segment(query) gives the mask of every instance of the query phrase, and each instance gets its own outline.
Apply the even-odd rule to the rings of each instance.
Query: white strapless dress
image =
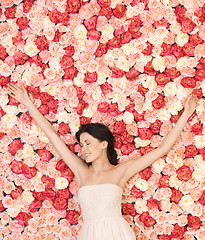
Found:
[[[121,213],[121,199],[123,191],[118,185],[107,183],[108,184],[103,184],[89,185],[81,187],[78,192],[78,198],[81,208],[83,220],[83,224],[79,232],[77,240],[136,240],[134,233],[128,223],[123,217]]]

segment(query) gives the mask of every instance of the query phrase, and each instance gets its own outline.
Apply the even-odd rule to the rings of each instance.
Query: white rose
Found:
[[[33,41],[28,40],[27,39],[26,44],[24,47],[24,51],[28,56],[32,57],[38,54],[40,51],[37,47],[36,43],[35,45]]]
[[[55,85],[46,85],[45,87],[41,88],[41,91],[46,92],[53,96],[57,95],[56,94],[57,88]]]
[[[97,88],[92,94],[92,96],[93,100],[97,101],[101,99],[101,95],[102,93],[100,88]]]
[[[153,170],[157,173],[161,173],[165,166],[165,162],[164,159],[161,158],[159,159],[152,164],[152,166]]]
[[[87,30],[83,24],[76,26],[73,31],[73,33],[76,39],[77,39],[81,40],[86,39],[87,35]]]
[[[57,118],[59,123],[63,122],[67,122],[68,119],[70,114],[66,111],[62,110],[64,111],[58,111],[56,115],[56,119]]]
[[[169,29],[171,29],[169,30],[175,34],[180,34],[181,32],[181,25],[177,22],[175,22],[171,24]]]
[[[100,85],[106,82],[107,81],[106,78],[107,78],[106,74],[100,71],[98,71],[98,73],[97,84]]]
[[[50,68],[57,69],[55,70],[61,69],[60,60],[60,58],[56,57],[52,57],[52,58],[48,63]]]
[[[43,29],[52,28],[56,29],[55,28],[55,23],[51,22],[50,18],[47,16],[45,17],[44,17],[42,21],[43,25]]]
[[[129,42],[129,43],[123,45],[121,48],[126,55],[128,55],[133,54],[134,50],[134,46],[133,43]]]
[[[114,28],[109,24],[107,24],[103,30],[100,32],[102,33],[101,37],[104,37],[108,40],[113,38],[114,37],[113,32],[114,34]]]
[[[46,141],[44,142],[48,143],[50,142],[48,138],[47,138],[45,134],[37,125],[33,124],[32,124],[30,129],[31,133],[31,135],[38,136],[41,141]]]
[[[125,123],[126,124],[131,124],[134,120],[134,115],[131,113],[127,111],[125,111],[123,115],[123,120]]]
[[[27,70],[25,70],[22,75],[22,81],[26,83],[28,85],[32,84],[31,83],[31,72]]]
[[[0,65],[0,75],[5,76],[3,77],[7,77],[11,75],[12,73],[12,72],[9,66],[7,65],[9,64],[4,63]]]
[[[2,41],[0,41],[2,46],[6,48],[12,47],[13,45],[12,37],[8,35],[4,35],[1,40]]]
[[[23,158],[32,157],[34,155],[34,151],[32,146],[28,144],[24,144],[23,147],[22,154],[23,152]]]
[[[202,149],[205,147],[205,135],[197,135],[195,136],[194,137],[194,145],[197,147],[195,148]]]
[[[69,123],[69,126],[71,130],[71,133],[76,133],[79,129],[80,125],[80,121],[77,122]]]
[[[17,121],[17,117],[15,115],[11,114],[5,114],[5,115],[1,117],[1,122],[7,125],[8,128],[12,128],[15,124],[16,126]]]
[[[183,47],[189,40],[189,35],[182,32],[178,33],[175,39],[175,40],[178,45],[178,46]]]
[[[142,191],[146,191],[148,189],[149,185],[147,181],[143,179],[137,179],[135,183],[135,186]]]
[[[174,82],[170,82],[166,84],[164,88],[164,92],[165,96],[172,96],[176,95],[177,91],[177,88],[175,83]]]
[[[129,5],[127,6],[126,15],[127,18],[131,18],[138,15],[139,14],[143,12],[145,4],[144,6],[144,3],[138,3],[136,7],[136,5],[132,7],[132,6]],[[139,7],[140,5],[141,7],[141,8]]]
[[[114,9],[115,8],[117,4],[122,4],[122,0],[112,0],[111,3],[110,7]]]
[[[202,92],[203,92],[203,96],[205,96],[205,82],[204,80],[201,84]]]
[[[135,202],[134,206],[138,214],[139,213],[140,214],[146,211],[148,211],[148,207],[146,206],[147,202],[146,200],[139,198],[137,198]]]
[[[144,111],[153,109],[152,102],[147,100],[148,99],[146,99],[143,105],[142,111],[143,110]]]
[[[173,188],[179,189],[180,185],[181,187],[181,182],[178,178],[177,175],[172,175],[169,179],[169,183],[170,187],[175,187]]]
[[[92,117],[97,110],[97,103],[95,103],[90,105],[85,109],[83,111],[83,116],[87,117],[92,118]]]
[[[198,102],[196,109],[197,114],[198,113],[204,111],[205,107],[205,100],[201,98]],[[205,125],[202,126],[205,127]]]
[[[33,194],[29,191],[23,191],[21,196],[22,198],[23,203],[26,204],[30,205],[34,200]]]
[[[170,104],[168,109],[171,114],[173,115],[177,115],[180,110],[182,110],[183,106],[182,107],[181,101],[177,100],[175,101]]]
[[[145,82],[143,84],[144,87],[149,88],[149,90],[153,90],[154,92],[154,90],[157,86],[157,84],[155,80],[155,77],[153,76],[147,76],[147,78]]]
[[[5,107],[9,101],[8,95],[6,94],[0,94],[0,102],[3,109],[4,109],[4,105]]]
[[[15,203],[13,204],[9,207],[8,207],[6,211],[7,211],[8,215],[11,217],[15,217],[21,212],[22,204],[18,203]]]
[[[152,65],[155,70],[162,72],[165,70],[165,58],[160,56],[155,58],[154,58],[152,62]]]
[[[192,178],[199,182],[201,182],[205,177],[205,169],[204,168],[196,167],[195,166],[194,172],[192,174]],[[203,185],[202,187],[200,184],[200,188],[203,190],[205,190],[205,186]]]
[[[150,140],[143,140],[138,137],[137,136],[134,140],[136,148],[143,147],[144,147],[150,144]]]
[[[170,199],[164,199],[160,201],[161,205],[160,206],[162,210],[166,212],[170,212],[171,206]]]
[[[178,204],[183,210],[189,212],[190,210],[190,208],[192,208],[194,204],[194,201],[191,196],[187,194],[188,195],[184,195],[181,199]]]
[[[81,87],[84,83],[84,74],[82,73],[78,73],[78,75],[73,79],[75,80],[73,80],[75,85],[79,87]]]
[[[180,70],[183,68],[188,66],[188,57],[181,57],[181,59],[180,57],[176,63],[176,67],[179,71]]]
[[[129,62],[126,58],[120,57],[119,57],[116,63],[116,67],[117,67],[122,70],[125,71],[129,71]]]
[[[69,183],[67,179],[63,177],[59,177],[55,179],[55,188],[58,189],[64,189],[68,187]]]
[[[176,95],[178,100],[182,100],[189,95],[190,91],[191,90],[187,89],[180,85],[178,85],[177,88],[177,94]]]
[[[158,115],[158,119],[163,122],[170,120],[171,115],[167,109],[163,108],[162,108],[160,109],[159,110]]]
[[[181,167],[182,165],[183,167],[183,159],[179,157],[175,157],[173,161],[172,162],[173,166],[177,169]]]

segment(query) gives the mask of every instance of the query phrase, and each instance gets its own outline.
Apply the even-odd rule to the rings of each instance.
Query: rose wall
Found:
[[[120,162],[139,157],[157,146],[173,127],[181,114],[187,97],[191,92],[197,95],[199,100],[195,113],[191,116],[178,140],[170,152],[151,166],[130,179],[124,190],[122,200],[122,213],[134,231],[137,239],[158,239],[162,240],[177,239],[205,239],[205,123],[205,0],[199,0],[79,0],[1,0],[0,17],[0,171],[0,239],[9,240],[75,239],[83,221],[77,195],[78,186],[70,169],[61,159],[48,139],[36,124],[24,106],[8,95],[7,88],[8,81],[19,85],[22,81],[38,109],[51,123],[70,149],[80,156],[80,148],[75,139],[75,133],[82,123],[101,122],[109,126],[116,139],[116,147]]]

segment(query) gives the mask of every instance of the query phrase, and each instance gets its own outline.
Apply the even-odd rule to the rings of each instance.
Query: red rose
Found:
[[[0,9],[0,18],[2,16],[3,12],[1,8]]]
[[[202,225],[202,222],[198,216],[194,216],[190,214],[190,215],[187,216],[188,222],[188,226],[193,229],[195,230],[199,229]]]
[[[37,153],[42,161],[46,161],[46,162],[50,161],[51,157],[52,159],[53,154],[44,147],[45,148],[39,149],[38,149]]]
[[[5,60],[5,59],[8,55],[7,51],[6,53],[6,48],[1,45],[0,46],[0,58],[1,60]]]
[[[160,240],[171,240],[171,236],[166,234],[161,234],[163,235],[159,235],[158,238]]]
[[[57,168],[55,169],[61,172],[64,170],[67,170],[68,168],[68,166],[62,159],[58,161],[55,168]]]
[[[46,189],[47,188],[53,188],[55,185],[55,179],[52,178],[48,176],[44,175],[41,177],[41,180],[44,184]]]
[[[145,169],[139,172],[139,174],[141,177],[143,179],[147,181],[151,176],[152,174],[152,170],[151,172],[150,168],[145,168]]]
[[[181,85],[185,88],[195,88],[196,86],[196,79],[193,77],[185,77],[181,79]]]
[[[151,151],[152,149],[153,151],[153,147],[149,145],[148,145],[144,147],[142,147],[140,148],[140,152],[142,156]]]
[[[156,119],[155,122],[154,122],[150,124],[150,128],[153,133],[159,133],[162,123],[159,119]]]
[[[6,114],[3,110],[1,106],[0,107],[0,120],[1,118],[1,117],[5,115]]]
[[[201,88],[197,89],[194,89],[192,92],[192,94],[195,94],[199,99],[203,97],[203,93]]]
[[[140,83],[138,86],[138,91],[142,96],[146,96],[144,95],[150,90],[147,88],[143,87],[142,83],[141,85]]]
[[[14,98],[10,96],[9,97],[9,103],[8,104],[10,105],[17,106],[21,103],[19,101]]]
[[[32,192],[32,193],[35,199],[35,201],[44,201],[45,200],[45,196],[44,192],[36,192],[35,190],[33,191]]]
[[[2,200],[0,200],[0,212],[2,212],[5,208],[2,202]]]
[[[29,211],[31,212],[35,212],[39,211],[39,210],[42,206],[42,201],[36,200],[34,200],[29,206]]]
[[[149,140],[153,135],[153,133],[150,129],[146,128],[138,128],[138,134],[140,138],[140,139],[145,140]]]
[[[113,15],[112,8],[110,7],[106,7],[100,6],[102,7],[99,13],[99,16],[104,16],[109,20],[112,16]]]
[[[194,33],[196,34],[190,34],[189,37],[189,41],[195,43],[196,45],[203,44],[204,40],[201,38],[200,38],[198,33]]]
[[[13,190],[12,190],[10,195],[12,199],[16,199],[21,196],[23,191],[22,188],[23,187],[18,186],[14,187],[17,189]]]
[[[70,128],[67,123],[61,122],[58,127],[58,130],[61,135],[65,135],[69,133],[70,133]]]
[[[132,40],[132,36],[130,32],[128,31],[124,32],[120,35],[120,40],[121,44],[125,44],[130,42]]]
[[[155,77],[155,81],[156,81],[158,85],[164,87],[169,81],[170,83],[170,78],[168,77],[163,73],[158,73]]]
[[[93,40],[99,41],[99,40],[101,37],[101,32],[97,30],[91,30],[87,32],[87,38]]]
[[[23,11],[24,13],[28,13],[32,7],[33,6],[34,0],[24,0],[23,5]]]
[[[30,179],[36,176],[37,172],[37,169],[34,167],[30,167],[25,164],[23,164],[22,167],[22,172],[26,178]]]
[[[65,70],[74,66],[74,59],[72,57],[65,55],[64,55],[61,60],[60,62],[61,66],[62,69]]]
[[[171,191],[172,189],[172,194],[170,199],[171,201],[176,203],[177,205],[183,196],[184,195],[180,190],[172,188]]]
[[[97,3],[102,7],[107,8],[105,7],[110,7],[111,3],[111,0],[97,0]]]
[[[178,179],[182,181],[186,181],[190,180],[192,176],[192,172],[189,166],[183,166],[178,169],[177,170],[177,175]]]
[[[75,210],[68,210],[67,215],[66,213],[66,218],[70,224],[77,225],[78,224],[78,220],[80,215],[80,213]]]
[[[153,45],[151,43],[147,42],[146,43],[147,46],[146,49],[145,49],[141,52],[145,55],[151,55],[153,49]]]
[[[157,98],[156,99],[152,101],[152,105],[155,109],[159,109],[165,106],[165,103],[163,95],[159,94]]]
[[[109,107],[109,114],[112,116],[116,116],[121,114],[121,113],[118,107],[118,103],[111,103]]]
[[[127,133],[129,132],[125,131],[122,133],[122,134],[121,138],[123,143],[125,144],[128,143],[133,143],[134,139],[135,138],[131,135]]]
[[[205,205],[205,192],[204,190],[201,196],[198,201],[200,203],[203,205]]]
[[[132,37],[136,39],[140,38],[142,34],[140,30],[142,29],[140,28],[142,27],[138,26],[138,24],[134,25],[129,26],[128,30],[132,36]]]
[[[77,86],[74,86],[77,93],[77,95],[78,99],[82,99],[85,94],[85,91],[81,90],[83,89]],[[76,94],[76,93],[75,92],[75,94]]]
[[[72,197],[72,193],[70,192],[68,188],[64,189],[59,189],[56,194],[56,197],[68,199]]]
[[[115,8],[113,9],[113,13],[116,18],[121,18],[125,16],[126,12],[126,7],[122,4],[117,4]]]
[[[30,22],[28,18],[26,17],[19,17],[21,18],[17,18],[16,22],[17,26],[18,24],[19,30],[25,30],[28,26],[29,28],[29,22]]]
[[[69,167],[61,171],[61,176],[67,179],[69,183],[70,182],[73,180],[74,176],[74,174],[70,168]],[[74,146],[75,148],[75,145]],[[74,150],[73,151],[74,153]]]
[[[205,8],[204,7],[201,7],[197,8],[197,9],[194,13],[194,15],[198,17],[198,18],[201,23],[205,22]]]
[[[9,83],[10,79],[9,75],[8,77],[2,76],[0,76],[0,85],[3,86],[7,85]]]
[[[24,112],[26,113],[22,113],[20,116],[20,119],[22,122],[23,123],[31,125],[32,118],[29,113],[30,112]]]
[[[57,210],[66,210],[68,205],[68,200],[64,198],[60,197],[56,197],[53,201],[53,207]]]
[[[116,38],[118,37],[113,37],[112,39],[108,40],[107,44],[107,48],[112,50],[112,49],[116,48],[120,48],[122,44],[121,45],[120,39]]]
[[[113,90],[112,89],[112,85],[106,82],[102,84],[101,83],[100,87],[103,94],[105,95],[112,92]]]
[[[128,155],[134,151],[135,150],[136,150],[135,144],[134,146],[132,143],[125,143],[127,144],[123,144],[120,149],[122,154],[124,155]]]
[[[205,78],[205,69],[198,69],[197,71],[196,69],[195,75],[195,79],[198,81],[203,81]]]
[[[147,212],[143,212],[139,217],[139,221],[142,222],[143,222],[143,223],[146,227],[150,227],[154,225],[156,223],[155,219],[151,217],[151,215]]]
[[[142,113],[138,113],[136,110],[134,113],[134,117],[137,122],[139,122],[143,120],[144,120],[144,113],[145,115],[144,110]]]
[[[97,16],[93,16],[88,19],[85,19],[84,23],[83,23],[86,28],[88,31],[96,29],[97,21],[98,17]]]
[[[19,65],[22,64],[22,65],[29,59],[28,55],[24,54],[26,53],[19,52],[15,52],[14,56],[13,56],[15,64],[15,65]]]
[[[156,28],[164,26],[164,27],[168,29],[170,26],[169,22],[164,18],[162,18],[162,19],[158,21],[154,21],[153,26]]]
[[[136,209],[135,210],[134,204],[130,203],[123,203],[121,204],[122,208],[122,214],[129,215],[133,216],[134,218],[137,214]]]
[[[190,42],[186,43],[183,47],[183,51],[185,56],[194,56],[194,52],[196,45],[196,44],[192,42]]]
[[[186,12],[186,8],[179,5],[176,7],[174,14],[175,12],[176,17],[178,22],[181,22],[187,18],[185,16]]]
[[[139,76],[140,72],[133,67],[130,69],[129,70],[129,71],[125,73],[127,79],[130,80],[137,80],[135,79]]]
[[[80,119],[80,125],[87,124],[91,122],[91,119],[87,117],[81,116]]]
[[[116,67],[111,67],[112,73],[112,77],[116,78],[120,78],[123,77],[125,72],[122,70]]]
[[[2,132],[0,132],[0,140],[7,134],[3,132]]]
[[[14,140],[10,143],[8,148],[9,152],[12,156],[14,156],[18,150],[23,148],[23,145],[20,139],[16,139]]]
[[[193,125],[192,126],[192,132],[196,135],[198,135],[202,133],[203,127],[203,123],[199,122],[198,122]]]
[[[31,214],[25,212],[21,212],[16,216],[15,220],[17,220],[19,224],[20,224],[24,226],[28,226],[28,223],[31,218],[33,218]]]
[[[96,57],[100,57],[107,53],[107,45],[100,42],[99,43],[98,48],[96,50],[95,55]]]
[[[130,102],[125,108],[125,111],[127,111],[131,113],[134,113],[135,111],[135,104],[133,99],[132,98],[128,98]]]
[[[179,72],[176,68],[172,67],[173,68],[167,68],[164,72],[167,77],[172,78],[176,78],[180,76],[181,75],[180,70]]]
[[[73,108],[75,109],[77,114],[80,115],[81,115],[83,114],[83,110],[88,106],[88,102],[87,104],[84,100],[79,100],[79,105],[78,103],[77,107]]]
[[[191,19],[187,18],[185,18],[181,23],[181,31],[184,33],[189,33],[189,34],[193,31],[196,26],[196,25]]]
[[[97,72],[87,72],[85,73],[84,82],[92,83],[97,81]]]
[[[126,123],[125,125],[124,121],[120,120],[122,121],[116,121],[113,126],[113,132],[116,134],[122,135],[123,133],[126,129]]]
[[[16,6],[14,6],[6,8],[5,12],[4,10],[4,14],[6,18],[7,19],[14,19],[15,18],[16,10]]]
[[[147,207],[150,209],[156,208],[155,209],[161,210],[160,205],[160,201],[157,200],[152,197],[148,199],[147,202]]]
[[[144,192],[139,189],[135,186],[133,186],[130,192],[130,194],[134,196],[136,198],[141,198]]]
[[[65,54],[65,55],[70,57],[73,56],[73,55],[75,51],[74,46],[68,46],[64,48]]]
[[[42,195],[44,196],[42,196],[44,201],[46,199],[50,200],[54,200],[56,196],[56,192],[52,189],[48,188],[44,190]],[[40,197],[39,201],[41,199]]]
[[[185,156],[186,158],[190,158],[195,157],[198,153],[198,148],[197,150],[196,146],[192,145],[190,145],[186,147],[185,150]]]
[[[105,102],[102,102],[98,104],[97,110],[100,112],[107,113],[109,110],[109,103]]]
[[[137,25],[138,26],[143,25],[143,23],[139,16],[135,16],[131,18],[126,19],[129,21],[130,21],[129,27],[136,26]]]
[[[49,114],[49,110],[48,106],[44,105],[40,105],[38,108],[39,111],[44,115],[45,115]]]
[[[23,162],[22,161],[18,161],[14,159],[11,163],[10,166],[12,172],[16,174],[22,174],[23,173],[22,170]]]
[[[162,50],[160,54],[160,56],[168,56],[172,55],[172,49],[173,51],[172,46],[173,45],[164,43],[161,45]]]
[[[42,51],[44,50],[48,50],[49,48],[49,42],[45,36],[39,36],[39,37],[35,39],[35,44],[36,44],[38,49]]]
[[[151,76],[155,76],[157,73],[157,71],[153,68],[152,63],[152,61],[151,61],[147,63],[144,68],[144,73],[150,75]]]
[[[121,136],[116,134],[114,134],[115,142],[114,143],[114,147],[118,149],[120,149],[122,145]]]
[[[167,175],[163,175],[159,180],[159,188],[165,188],[170,187],[169,184],[169,182],[170,176]]]
[[[171,234],[171,238],[179,239],[183,239],[184,234],[187,230],[187,228],[183,226],[181,228],[177,223],[176,225],[175,223],[174,228]]]
[[[78,13],[78,12],[80,9],[82,4],[82,0],[67,0],[66,11],[69,13],[73,13],[71,14],[77,13]]]
[[[63,78],[66,79],[71,79],[71,80],[75,78],[77,76],[78,72],[77,68],[73,66],[72,67],[65,69],[64,72],[65,72]]]
[[[179,111],[177,115],[171,115],[171,118],[170,119],[172,123],[176,123],[182,114],[183,110]]]
[[[43,63],[42,64],[42,59],[38,56],[40,55],[36,55],[34,56],[30,58],[29,57],[29,62],[36,64],[38,66],[42,67]],[[40,92],[40,91],[39,87],[27,86],[27,90],[30,89],[28,90],[33,91],[39,94]]]

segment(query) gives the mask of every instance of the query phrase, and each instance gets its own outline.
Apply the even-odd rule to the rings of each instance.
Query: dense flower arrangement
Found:
[[[198,239],[205,239],[205,154],[205,101],[205,0],[66,0],[1,0],[0,7],[0,180],[0,239],[8,240],[19,239],[50,239],[75,239],[83,221],[77,197],[78,187],[72,172],[59,156],[44,134],[35,124],[25,107],[7,94],[7,82],[13,82],[17,84],[22,81],[26,86],[40,112],[47,118],[71,150],[80,156],[80,150],[74,136],[81,123],[101,122],[109,126],[116,138],[116,148],[121,162],[131,158],[136,158],[157,147],[161,141],[173,127],[183,110],[183,105],[187,96],[192,92],[198,96],[199,102],[195,112],[186,125],[183,132],[171,151],[148,168],[132,177],[124,190],[122,206],[123,215],[135,232],[137,239],[158,239],[162,240],[179,239],[193,240]]]

